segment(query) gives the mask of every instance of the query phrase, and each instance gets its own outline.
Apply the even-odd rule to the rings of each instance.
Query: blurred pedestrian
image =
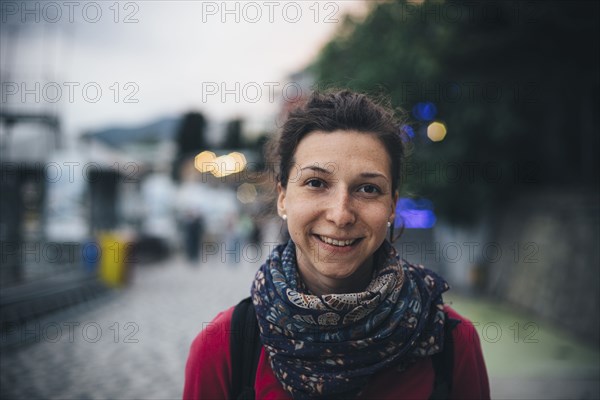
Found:
[[[251,299],[220,313],[192,344],[186,370],[184,399],[260,398],[395,399],[458,398],[485,399],[490,397],[488,378],[477,333],[470,322],[443,303],[442,294],[449,288],[444,279],[424,267],[402,261],[385,235],[392,237],[401,165],[405,157],[399,122],[390,108],[364,95],[346,91],[314,94],[299,108],[291,112],[274,146],[278,176],[277,211],[287,225],[291,239],[275,248],[257,273],[251,289]],[[258,324],[259,341],[252,343],[253,323]],[[258,357],[245,350],[256,345]],[[252,368],[242,365],[250,359]]]
[[[242,242],[242,237],[240,233],[240,219],[238,213],[236,212],[228,215],[226,219],[226,227],[224,239],[224,247],[222,251],[224,257],[227,261],[229,265],[236,265],[240,263],[240,259]]]
[[[204,193],[201,189],[200,184],[196,182],[191,181],[189,182],[184,182],[179,189],[176,205],[179,220],[183,235],[183,246],[186,257],[193,265],[199,258],[201,243],[205,228],[205,222],[203,208],[203,203],[206,202]]]
[[[200,251],[200,243],[203,231],[203,217],[196,212],[189,212],[183,221],[185,240],[185,251],[188,261],[194,262],[198,260]]]

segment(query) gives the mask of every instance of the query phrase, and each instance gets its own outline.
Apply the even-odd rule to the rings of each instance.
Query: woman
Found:
[[[277,399],[292,398],[423,399],[439,396],[441,386],[447,391],[439,397],[462,398],[489,398],[489,384],[478,337],[471,323],[443,304],[441,294],[448,289],[446,282],[433,272],[401,260],[385,236],[393,227],[399,177],[404,155],[403,143],[393,111],[361,94],[343,91],[323,94],[316,93],[288,116],[275,147],[278,169],[277,212],[287,225],[291,240],[275,249],[256,275],[251,292],[262,344],[254,382],[254,394],[257,399]],[[208,329],[200,333],[192,345],[187,365],[184,399],[223,399],[233,397],[230,340],[233,307],[217,315]],[[443,385],[438,384],[449,371],[449,377]]]

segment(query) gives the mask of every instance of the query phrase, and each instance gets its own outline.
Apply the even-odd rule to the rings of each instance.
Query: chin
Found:
[[[333,266],[329,267],[324,268],[318,268],[319,273],[326,277],[330,279],[344,280],[349,278],[357,272],[359,268],[348,269],[343,267],[339,268]]]

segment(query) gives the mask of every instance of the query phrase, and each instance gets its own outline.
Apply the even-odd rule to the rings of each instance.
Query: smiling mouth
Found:
[[[321,235],[315,235],[319,240],[327,244],[332,245],[338,247],[345,247],[354,245],[356,243],[362,239],[362,238],[355,239],[341,240],[331,238]]]

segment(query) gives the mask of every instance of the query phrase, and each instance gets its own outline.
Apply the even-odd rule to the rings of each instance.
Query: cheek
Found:
[[[365,218],[367,218],[371,226],[385,226],[387,229],[387,223],[390,219],[391,213],[391,206],[389,205],[382,204],[378,207],[374,207]]]
[[[387,237],[389,230],[387,223],[391,220],[389,214],[378,214],[377,216],[372,218],[370,224],[375,240],[379,241],[383,241]]]
[[[313,207],[308,207],[300,205],[303,203],[294,203],[294,206],[288,206],[287,210],[288,220],[288,229],[291,234],[301,234],[305,230],[307,226],[315,217],[315,212]]]

